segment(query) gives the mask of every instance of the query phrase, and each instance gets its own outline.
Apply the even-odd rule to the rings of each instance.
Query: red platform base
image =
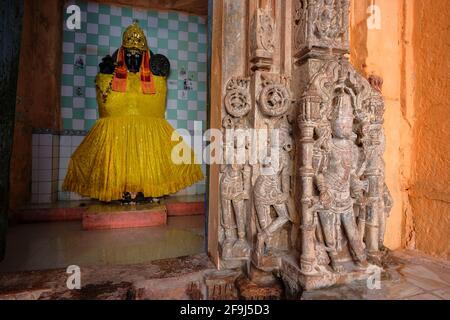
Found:
[[[83,213],[82,221],[83,229],[88,230],[111,229],[129,228],[150,227],[165,225],[167,222],[167,210],[165,206],[155,205],[135,205],[124,206],[120,205],[116,206],[95,205],[90,207],[87,211]]]
[[[165,225],[168,217],[200,215],[205,215],[205,200],[203,195],[199,196],[183,196],[171,197],[161,200],[161,204],[141,204],[135,205],[105,204],[94,200],[80,201],[62,201],[50,204],[38,204],[30,205],[13,213],[19,223],[53,222],[64,221],[82,221],[83,228],[87,230],[147,227]]]
[[[18,211],[14,212],[15,217],[17,218],[20,223],[33,223],[48,222],[71,221],[77,221],[82,219],[82,215],[88,208],[86,204],[82,202],[74,201],[62,201],[54,204],[36,205],[31,205],[28,207]]]
[[[166,204],[168,215],[169,216],[178,216],[199,215],[203,215],[205,212],[205,203],[201,202],[181,202],[179,203],[168,203]]]

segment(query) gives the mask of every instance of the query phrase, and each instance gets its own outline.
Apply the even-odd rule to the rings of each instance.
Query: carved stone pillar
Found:
[[[217,252],[214,243],[209,244],[210,256],[217,256],[219,268],[236,268],[250,266],[265,271],[271,271],[279,268],[281,264],[281,256],[292,248],[291,232],[292,222],[296,217],[293,198],[293,162],[292,115],[294,110],[290,86],[291,57],[290,20],[290,3],[283,1],[268,1],[250,0],[245,2],[230,0],[214,2],[214,10],[221,11],[221,39],[217,39],[217,43],[222,43],[224,47],[218,48],[213,44],[213,58],[221,58],[221,110],[213,122],[220,123],[224,139],[224,150],[236,150],[239,137],[231,138],[226,134],[235,129],[243,130],[241,136],[246,134],[246,160],[238,165],[224,163],[220,169],[212,167],[212,176],[218,171],[218,179],[211,178],[212,189],[218,190],[220,196],[216,203],[210,203],[210,213],[218,213],[217,218],[210,216],[210,230],[217,230],[217,237],[213,234],[208,239],[217,242]],[[212,87],[212,95],[218,92]],[[284,37],[278,36],[283,32]]]
[[[286,284],[293,292],[300,287],[307,290],[315,289],[365,278],[380,269],[368,262],[379,263],[385,219],[391,204],[389,194],[384,183],[384,166],[382,159],[384,148],[383,120],[384,104],[380,93],[370,85],[368,81],[356,72],[348,60],[349,47],[348,28],[349,0],[294,0],[293,21],[293,38],[294,58],[293,85],[296,89],[299,133],[296,137],[298,169],[296,197],[301,219],[301,250],[298,256],[284,257],[280,272]]]
[[[211,122],[213,128],[221,128],[224,138],[224,153],[244,146],[245,160],[238,163],[225,163],[220,167],[211,165],[208,251],[220,269],[240,268],[255,282],[268,281],[272,273],[279,275],[293,294],[301,288],[307,290],[321,288],[365,278],[381,269],[368,263],[379,264],[383,247],[384,227],[392,202],[384,180],[384,164],[382,158],[384,150],[383,116],[384,104],[377,81],[368,81],[356,72],[349,62],[348,16],[349,0],[238,1],[230,0],[214,1],[215,18],[213,40],[212,101]],[[227,131],[242,130],[236,137],[228,136]],[[264,130],[263,139],[250,130]],[[232,152],[226,159],[235,159]]]

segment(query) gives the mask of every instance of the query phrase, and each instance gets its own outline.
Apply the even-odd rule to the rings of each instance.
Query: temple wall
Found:
[[[396,249],[402,247],[402,233],[405,210],[408,206],[408,197],[407,193],[408,175],[405,171],[405,163],[408,159],[409,147],[411,143],[411,135],[407,115],[402,113],[402,78],[402,47],[401,43],[403,18],[402,13],[401,0],[383,0],[375,2],[380,9],[381,15],[381,29],[369,28],[367,22],[369,16],[368,9],[373,1],[369,0],[352,1],[350,26],[351,52],[351,61],[358,71],[365,76],[375,75],[381,77],[384,81],[382,93],[386,104],[385,122],[386,146],[385,158],[386,168],[386,182],[394,200],[394,206],[391,211],[387,224],[385,240],[386,246],[392,249]]]
[[[450,111],[449,107],[450,91],[449,73],[450,67],[450,54],[448,46],[448,40],[450,36],[450,30],[447,13],[448,9],[448,0],[416,0],[414,10],[414,28],[413,46],[415,62],[414,68],[415,80],[415,126],[413,132],[413,150],[410,198],[413,214],[416,248],[428,254],[450,259]]]
[[[420,250],[428,254],[449,258],[450,197],[449,118],[447,98],[449,94],[448,75],[449,54],[444,39],[448,38],[448,23],[445,16],[446,0],[428,1],[380,0],[375,3],[381,10],[381,29],[368,29],[366,20],[369,15],[367,9],[373,2],[369,0],[353,1],[351,13],[351,59],[356,68],[365,75],[374,74],[384,79],[383,92],[386,103],[385,126],[387,145],[385,156],[386,168],[386,180],[395,202],[388,223],[386,235],[386,245],[392,249],[403,247]]]
[[[31,194],[32,146],[32,128],[48,128],[54,130],[60,129],[60,88],[62,35],[61,30],[63,1],[45,0],[39,1],[26,0],[25,2],[22,38],[20,58],[16,113],[13,148],[10,179],[11,183],[10,196],[10,208],[16,208],[29,201]]]

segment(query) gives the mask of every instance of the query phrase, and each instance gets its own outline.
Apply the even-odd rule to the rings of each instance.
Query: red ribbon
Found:
[[[126,92],[127,88],[128,69],[125,62],[125,51],[122,46],[119,50],[117,58],[117,65],[113,79],[112,84],[112,90],[119,92]],[[145,94],[155,94],[156,92],[155,85],[153,79],[153,75],[150,69],[150,54],[148,49],[144,54],[140,69],[141,83],[142,92]]]

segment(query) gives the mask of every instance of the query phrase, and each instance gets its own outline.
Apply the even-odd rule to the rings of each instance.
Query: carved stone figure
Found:
[[[259,256],[272,254],[276,255],[277,248],[272,248],[269,241],[274,235],[279,230],[290,220],[290,215],[288,209],[288,201],[290,196],[291,186],[290,180],[292,175],[291,168],[292,164],[289,153],[292,149],[292,141],[288,128],[282,128],[280,136],[281,143],[279,151],[276,156],[280,159],[267,158],[257,179],[253,189],[255,206],[260,230],[257,235],[256,251]],[[276,216],[275,220],[271,216],[271,207],[275,210]]]
[[[240,16],[240,31],[233,34],[233,39],[226,37],[226,42],[239,56],[240,69],[224,59],[228,80],[223,94],[222,125],[224,129],[263,129],[266,125],[271,133],[280,128],[280,144],[276,145],[272,139],[263,139],[263,146],[258,146],[258,153],[267,154],[266,160],[255,163],[250,161],[227,163],[220,169],[220,226],[219,230],[220,266],[227,268],[249,267],[246,271],[251,281],[262,283],[273,280],[273,275],[280,275],[291,294],[369,278],[371,270],[380,270],[384,236],[387,218],[393,201],[385,182],[385,166],[383,159],[385,140],[383,128],[384,104],[381,92],[382,79],[372,76],[368,80],[357,73],[348,60],[349,46],[349,0],[296,0],[291,2],[257,1],[241,10],[249,10]],[[238,39],[240,46],[232,46],[237,35],[247,29],[250,34]],[[225,138],[225,148],[238,148],[236,141]],[[293,129],[289,126],[297,116],[298,127]],[[285,31],[285,36],[277,37],[277,31]],[[236,13],[234,6],[229,5],[230,12]],[[263,153],[264,148],[270,149],[270,153]]]
[[[318,38],[329,40],[334,40],[342,31],[341,25],[341,21],[342,17],[339,10],[335,10],[335,6],[340,3],[339,1],[331,0],[322,0],[317,2],[316,16],[314,21],[315,33]]]
[[[227,260],[245,260],[249,258],[250,254],[250,247],[246,238],[247,234],[246,230],[247,226],[247,207],[246,202],[250,196],[250,168],[246,159],[241,163],[237,157],[237,152],[245,152],[245,145],[239,150],[236,134],[233,130],[245,130],[249,128],[245,118],[251,109],[249,90],[249,79],[245,78],[231,78],[227,84],[224,105],[228,115],[224,117],[222,122],[225,144],[224,159],[225,163],[221,165],[220,191],[221,211],[221,227],[223,228],[224,238],[221,244],[222,259]]]
[[[368,191],[366,197],[365,206],[361,210],[359,217],[359,228],[363,238],[367,246],[367,252],[370,260],[376,264],[380,264],[381,251],[384,247],[383,243],[387,217],[392,206],[392,199],[384,180],[385,173],[383,155],[385,147],[385,139],[383,127],[384,103],[381,94],[381,88],[382,80],[373,76],[368,79],[373,89],[369,97],[362,102],[362,107],[358,113],[358,117],[361,122],[360,129],[360,141],[364,155],[366,159],[365,165],[364,176],[368,183]]]
[[[223,167],[220,183],[222,218],[221,224],[224,229],[225,238],[222,244],[222,259],[247,259],[250,253],[250,248],[246,240],[246,211],[245,200],[249,199],[249,187],[250,185],[249,174],[243,165],[235,164],[228,164]]]
[[[306,289],[325,287],[344,280],[351,274],[352,279],[368,277],[365,269],[369,266],[368,262],[380,264],[380,250],[384,233],[386,217],[392,204],[384,179],[384,163],[382,158],[385,144],[382,124],[384,111],[384,103],[379,91],[371,87],[368,81],[358,74],[346,59],[324,59],[320,67],[311,74],[309,83],[299,103],[299,118],[301,157],[300,177],[301,181],[301,202],[302,235],[299,283]],[[284,266],[285,272],[283,276],[290,283],[296,283],[291,279],[293,266],[289,263]]]
[[[348,50],[348,25],[349,0],[295,0],[294,5],[294,47],[298,52],[294,55],[299,57],[306,53],[307,49],[313,47],[331,49],[335,49],[344,51]]]
[[[334,100],[331,121],[331,138],[327,143],[328,153],[326,163],[316,176],[316,185],[320,194],[320,208],[318,212],[324,238],[326,250],[329,254],[333,269],[337,272],[343,272],[344,268],[338,261],[339,253],[343,246],[341,235],[341,227],[343,227],[356,263],[362,267],[367,267],[366,256],[362,239],[359,234],[353,208],[355,201],[363,197],[364,183],[358,178],[358,150],[352,139],[353,135],[353,111],[351,97],[343,88],[338,88],[338,94]]]
[[[254,219],[256,226],[256,234],[252,259],[253,265],[260,270],[271,271],[279,268],[281,256],[289,250],[291,245],[291,240],[290,236],[291,224],[287,225],[291,218],[293,202],[292,186],[291,182],[293,165],[290,154],[293,148],[292,130],[288,118],[292,108],[291,93],[289,89],[289,78],[281,73],[257,72],[252,76],[258,114],[259,127],[266,126],[270,135],[260,148],[267,148],[266,157],[258,159],[259,163],[254,167],[253,186]],[[273,136],[277,131],[279,135]]]

